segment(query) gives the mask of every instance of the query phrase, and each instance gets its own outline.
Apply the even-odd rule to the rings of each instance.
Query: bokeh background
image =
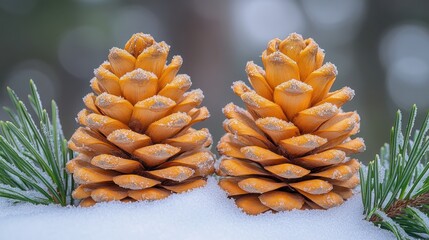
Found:
[[[387,141],[396,110],[401,108],[405,114],[414,102],[419,106],[420,123],[429,106],[429,1],[406,0],[306,0],[302,1],[284,0],[199,0],[177,1],[63,0],[0,0],[0,105],[9,105],[5,86],[10,86],[24,98],[28,93],[28,79],[33,79],[37,84],[46,105],[52,98],[58,102],[64,130],[68,137],[77,126],[75,116],[83,106],[82,97],[90,91],[89,82],[93,75],[93,70],[107,58],[108,50],[114,46],[122,47],[131,34],[138,32],[150,33],[159,41],[164,40],[172,46],[170,53],[183,55],[184,63],[181,72],[189,74],[193,81],[193,87],[203,89],[206,97],[204,103],[211,110],[212,117],[201,125],[210,128],[216,143],[223,133],[221,125],[224,118],[221,112],[223,106],[231,101],[240,102],[230,89],[231,82],[246,79],[244,68],[247,61],[252,60],[261,65],[260,56],[268,41],[274,37],[285,38],[290,32],[297,32],[315,39],[326,52],[326,60],[336,64],[339,70],[334,90],[346,85],[354,89],[357,94],[354,100],[345,106],[346,110],[357,109],[362,119],[360,136],[365,138],[368,150],[359,157],[364,162],[371,160],[382,144]],[[0,119],[7,119],[6,113],[0,112]]]

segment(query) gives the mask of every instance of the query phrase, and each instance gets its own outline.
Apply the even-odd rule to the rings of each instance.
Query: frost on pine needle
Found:
[[[6,198],[14,202],[28,202],[36,204],[59,204],[64,206],[72,203],[70,196],[73,185],[73,181],[69,175],[65,172],[65,164],[73,156],[72,152],[67,147],[66,141],[62,132],[58,114],[58,109],[54,101],[52,104],[51,119],[43,107],[35,85],[31,80],[30,85],[31,92],[29,96],[29,101],[36,116],[34,119],[28,111],[25,105],[16,95],[12,90],[8,88],[8,94],[13,104],[13,108],[4,108],[11,118],[11,121],[0,122],[0,197]]]
[[[417,113],[417,107],[413,106],[405,129],[402,132],[402,116],[400,111],[398,111],[394,125],[391,131],[390,143],[383,146],[374,161],[370,162],[367,168],[360,171],[362,199],[364,207],[364,212],[366,219],[376,224],[393,232],[398,239],[408,239],[412,238],[425,239],[429,238],[429,222],[427,221],[429,213],[429,139],[428,132],[429,128],[429,113],[426,117],[420,129],[413,132],[413,128]]]
[[[378,210],[376,210],[374,214],[379,217],[382,221],[381,225],[385,228],[393,232],[398,239],[411,239],[411,238],[404,230],[401,226],[390,218],[387,214],[382,211]]]

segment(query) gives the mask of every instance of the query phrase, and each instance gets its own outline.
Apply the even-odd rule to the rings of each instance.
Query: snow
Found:
[[[143,202],[122,204],[117,202],[100,204],[90,208],[47,206],[37,206],[29,204],[21,204],[15,205],[0,199],[0,239],[65,239],[125,239],[129,238],[138,239],[184,239],[188,240],[197,239],[207,240],[212,239],[234,240],[241,239],[271,239],[362,239],[383,240],[396,239],[390,232],[379,229],[363,219],[360,196],[356,196],[345,202],[342,206],[325,211],[319,210],[294,211],[274,214],[268,213],[257,216],[248,216],[237,209],[231,199],[227,199],[225,193],[218,187],[214,178],[210,178],[207,186],[184,194],[173,195],[164,200],[153,202]]]

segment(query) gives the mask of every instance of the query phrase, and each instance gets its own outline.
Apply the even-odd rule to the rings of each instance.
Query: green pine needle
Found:
[[[9,88],[7,90],[12,103],[12,108],[3,108],[9,114],[11,121],[0,121],[0,197],[6,198],[16,202],[29,202],[35,204],[58,204],[65,206],[72,203],[71,193],[74,183],[70,175],[66,172],[65,167],[66,163],[73,157],[73,152],[67,148],[67,141],[64,136],[61,127],[56,103],[52,100],[51,107],[51,118],[43,107],[34,82],[30,79],[30,88],[29,101],[37,117],[33,120],[25,105],[17,96],[14,91]]]
[[[400,111],[397,112],[396,119],[391,131],[390,144],[386,144],[381,149],[375,160],[370,162],[366,168],[361,168],[360,173],[362,198],[366,219],[375,223],[386,229],[392,231],[398,239],[429,239],[429,163],[429,112],[420,129],[413,132],[413,128],[417,113],[417,107],[414,105],[411,110],[410,116],[404,132],[402,130],[402,115]]]

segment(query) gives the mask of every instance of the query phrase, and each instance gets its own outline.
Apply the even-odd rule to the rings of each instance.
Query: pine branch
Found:
[[[371,161],[366,169],[362,168],[360,171],[362,198],[366,219],[375,223],[393,232],[398,239],[410,239],[415,238],[427,239],[429,236],[429,221],[427,217],[429,208],[429,138],[428,134],[429,126],[429,113],[426,117],[420,129],[413,132],[414,123],[417,113],[417,109],[414,105],[404,132],[404,134],[401,127],[402,114],[398,111],[395,123],[391,131],[390,144],[386,144],[381,149],[374,161]]]
[[[408,200],[399,200],[393,203],[386,211],[387,215],[392,218],[392,217],[396,217],[404,213],[405,209],[408,207],[414,207],[418,208],[424,205],[429,205],[429,193],[428,193],[420,195]]]
[[[425,205],[429,205],[429,193],[427,193],[418,196],[412,199],[406,200],[398,200],[395,202],[387,209],[385,211],[388,217],[393,218],[399,216],[404,213],[407,207],[412,207],[419,208]],[[370,219],[370,221],[374,222],[378,222],[379,220],[374,214]]]
[[[65,165],[67,161],[73,157],[72,151],[67,148],[67,142],[62,131],[58,114],[58,109],[56,103],[52,100],[51,109],[52,118],[50,118],[47,112],[43,107],[36,87],[33,81],[30,81],[30,87],[31,91],[28,98],[37,118],[33,118],[28,111],[25,105],[17,96],[14,91],[8,88],[8,93],[13,105],[13,108],[4,108],[11,118],[11,122],[0,121],[0,197],[7,198],[17,202],[28,202],[36,204],[59,204],[64,206],[72,203],[71,193],[73,185],[73,179],[69,176],[65,170]]]

